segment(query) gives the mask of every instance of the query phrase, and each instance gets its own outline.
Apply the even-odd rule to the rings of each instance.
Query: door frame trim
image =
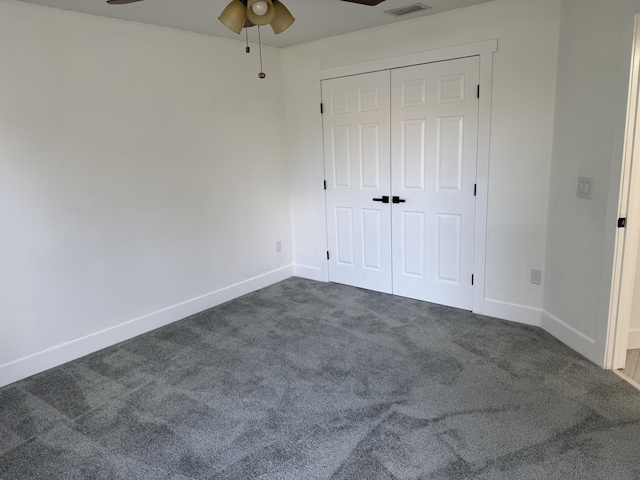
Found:
[[[322,102],[321,81],[341,77],[449,60],[466,57],[479,56],[480,64],[480,80],[481,90],[478,115],[478,140],[476,180],[477,184],[474,250],[474,275],[473,312],[482,314],[485,310],[485,282],[489,170],[491,126],[493,54],[498,51],[498,39],[483,41],[420,52],[320,70],[314,72],[312,82],[318,106]],[[324,160],[322,126],[322,115],[318,115],[315,127],[314,174],[319,187],[324,180]],[[324,261],[320,261],[320,279],[325,282],[329,280],[328,264],[326,260],[327,240],[325,197],[323,189],[318,208],[322,208],[323,213],[320,228],[322,234],[321,249],[318,253]]]

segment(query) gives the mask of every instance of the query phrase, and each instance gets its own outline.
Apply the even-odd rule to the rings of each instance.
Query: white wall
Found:
[[[542,287],[530,284],[530,269],[544,267],[549,173],[552,144],[560,3],[556,0],[495,0],[489,3],[287,48],[283,52],[287,146],[289,165],[294,256],[298,272],[312,277],[317,275],[324,259],[321,225],[324,220],[323,193],[315,161],[317,155],[315,138],[319,112],[316,90],[320,86],[311,84],[315,71],[355,63],[497,38],[499,51],[494,55],[492,125],[491,129],[486,280],[486,295],[493,313],[501,310],[505,318],[517,319],[533,308],[537,313],[542,305]]]
[[[620,0],[562,0],[554,141],[551,175],[543,324],[548,320],[559,328],[551,331],[593,361],[603,364],[598,351],[603,351],[603,337],[598,330],[605,328],[610,282],[603,273],[609,269],[614,246],[608,256],[605,252],[605,230],[615,230],[615,223],[607,224],[607,209],[610,199],[609,187],[616,116],[616,102],[618,94],[622,21]],[[578,199],[576,193],[578,175],[594,177],[593,200]],[[617,191],[611,194],[617,201]]]
[[[5,0],[0,0],[0,285],[0,385],[205,308],[291,274],[291,243],[284,140],[284,119],[280,50],[264,48],[267,80],[258,80],[258,56],[245,54],[243,43],[151,26],[122,22]],[[276,253],[275,241],[283,242],[283,253]]]

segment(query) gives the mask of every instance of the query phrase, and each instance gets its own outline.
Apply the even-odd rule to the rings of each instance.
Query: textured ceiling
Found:
[[[396,18],[383,14],[385,10],[415,4],[419,0],[387,0],[374,7],[333,0],[282,0],[296,18],[296,22],[286,31],[276,36],[269,27],[262,29],[262,40],[264,44],[281,47],[302,43],[399,21],[423,15],[428,15],[485,2],[491,0],[421,0],[422,3],[433,8],[428,11]],[[238,39],[244,39],[244,34],[238,35],[232,32],[219,22],[217,18],[229,0],[148,0],[127,5],[108,5],[105,0],[19,0],[29,3],[119,19]],[[249,31],[251,40],[256,41],[255,27]]]

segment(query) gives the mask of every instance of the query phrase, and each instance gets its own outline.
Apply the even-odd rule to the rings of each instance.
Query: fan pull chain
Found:
[[[246,40],[246,53],[250,53],[250,49],[248,37],[248,28],[245,28]]]
[[[259,78],[263,80],[266,76],[266,75],[263,71],[262,51],[261,44],[260,26],[258,24],[258,32],[259,44],[260,64],[260,69]]]

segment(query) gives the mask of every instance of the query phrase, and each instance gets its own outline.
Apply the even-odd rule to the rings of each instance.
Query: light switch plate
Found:
[[[579,198],[588,199],[592,199],[593,183],[593,177],[578,177],[577,197]]]

